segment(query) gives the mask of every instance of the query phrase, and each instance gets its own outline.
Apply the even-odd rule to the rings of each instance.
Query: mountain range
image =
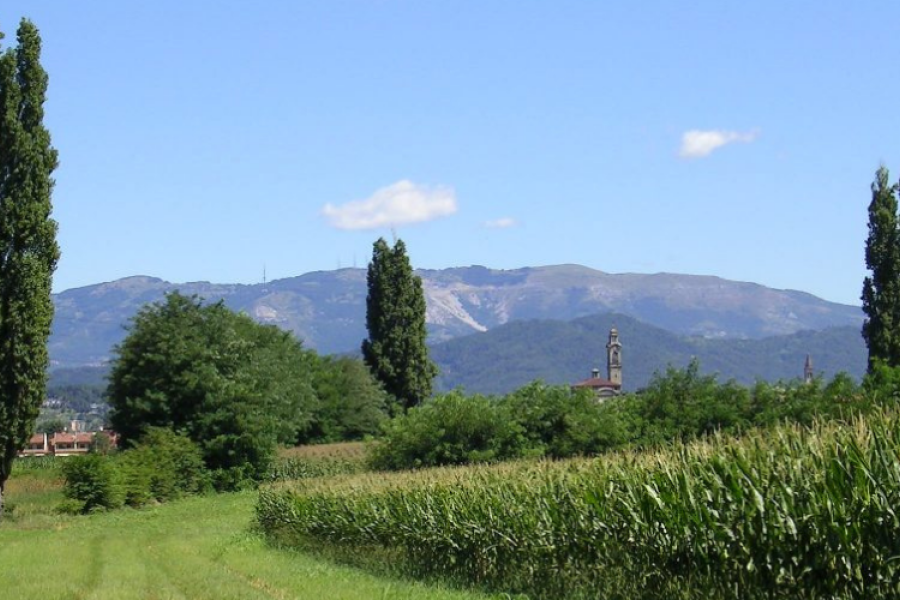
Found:
[[[864,317],[859,307],[828,302],[804,292],[772,289],[753,283],[737,282],[710,276],[667,274],[610,274],[575,264],[505,270],[496,270],[480,266],[418,271],[426,297],[429,340],[433,345],[471,334],[488,332],[503,325],[534,319],[568,321],[591,315],[614,312],[677,335],[692,336],[711,341],[717,339],[758,339],[832,327],[859,328]],[[356,352],[365,334],[366,271],[358,268],[314,272],[257,285],[215,284],[207,282],[173,283],[142,275],[75,289],[53,295],[56,312],[50,342],[50,354],[53,367],[75,367],[108,362],[112,349],[126,334],[125,325],[144,304],[161,300],[171,290],[198,295],[209,301],[221,300],[232,309],[248,312],[254,319],[293,331],[306,345],[323,353]]]

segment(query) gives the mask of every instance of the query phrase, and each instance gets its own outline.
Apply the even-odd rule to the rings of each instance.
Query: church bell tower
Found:
[[[621,345],[618,339],[618,330],[614,327],[610,330],[609,337],[609,341],[607,345],[607,361],[608,379],[615,384],[621,386],[622,382]]]

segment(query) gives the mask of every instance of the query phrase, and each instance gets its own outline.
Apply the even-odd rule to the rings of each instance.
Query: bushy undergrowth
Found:
[[[373,468],[388,470],[502,460],[520,456],[524,448],[521,428],[510,415],[491,399],[483,396],[466,396],[457,391],[437,396],[423,405],[397,417],[386,425],[382,439],[371,449],[371,464]]]
[[[150,503],[169,501],[186,495],[202,493],[210,489],[212,482],[211,474],[205,468],[200,449],[186,437],[167,430],[154,428],[149,430],[134,447],[113,455],[92,454],[67,459],[61,466],[65,480],[64,494],[68,500],[61,507],[64,512],[81,513],[119,508],[123,506],[139,507]]]
[[[896,411],[878,410],[866,416],[756,430],[736,439],[717,434],[706,440],[647,451],[610,453],[599,459],[498,465],[313,480],[261,490],[257,511],[259,523],[270,534],[283,533],[344,548],[349,555],[381,548],[394,550],[412,574],[454,579],[494,589],[526,593],[535,598],[609,597],[616,598],[896,598],[900,588],[900,518],[900,417]]]

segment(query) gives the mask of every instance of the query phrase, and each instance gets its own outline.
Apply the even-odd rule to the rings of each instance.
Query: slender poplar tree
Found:
[[[402,240],[397,240],[392,248],[381,238],[374,243],[372,260],[369,264],[367,275],[368,291],[366,303],[367,311],[366,320],[369,336],[362,344],[363,356],[372,373],[383,385],[386,391],[395,397],[405,409],[418,405],[431,394],[433,378],[437,375],[437,367],[429,358],[426,343],[426,307],[421,278],[414,275]]]
[[[869,350],[868,365],[870,372],[877,361],[892,366],[900,366],[900,232],[898,218],[897,184],[889,184],[889,171],[883,166],[877,170],[876,178],[871,187],[872,199],[868,209],[869,220],[868,225],[869,233],[866,241],[865,252],[866,266],[872,273],[864,279],[862,295],[862,307],[867,316],[862,328],[862,333]]]
[[[2,516],[3,492],[15,458],[32,433],[46,391],[47,345],[53,313],[51,294],[52,278],[59,256],[56,240],[57,223],[51,218],[52,171],[57,167],[57,152],[51,145],[49,133],[43,124],[45,98],[48,78],[40,63],[41,41],[38,30],[30,21],[23,19],[17,31],[17,47],[3,50],[0,54],[0,516]]]

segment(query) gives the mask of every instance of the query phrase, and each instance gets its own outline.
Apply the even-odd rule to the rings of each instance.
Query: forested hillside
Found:
[[[635,390],[647,384],[655,371],[663,371],[667,365],[683,367],[694,357],[698,358],[703,372],[719,374],[722,381],[733,378],[742,383],[751,383],[757,379],[772,381],[802,376],[805,357],[809,353],[813,359],[815,371],[828,377],[842,370],[860,378],[866,367],[866,350],[857,327],[841,327],[754,340],[713,340],[696,337],[680,336],[620,314],[603,314],[566,321],[534,320],[510,323],[485,333],[468,336],[435,345],[431,354],[442,370],[438,380],[440,389],[448,390],[459,386],[472,393],[506,393],[538,378],[550,383],[572,383],[589,377],[592,368],[597,367],[605,375],[608,334],[611,327],[618,327],[623,347],[623,381],[625,390]]]

